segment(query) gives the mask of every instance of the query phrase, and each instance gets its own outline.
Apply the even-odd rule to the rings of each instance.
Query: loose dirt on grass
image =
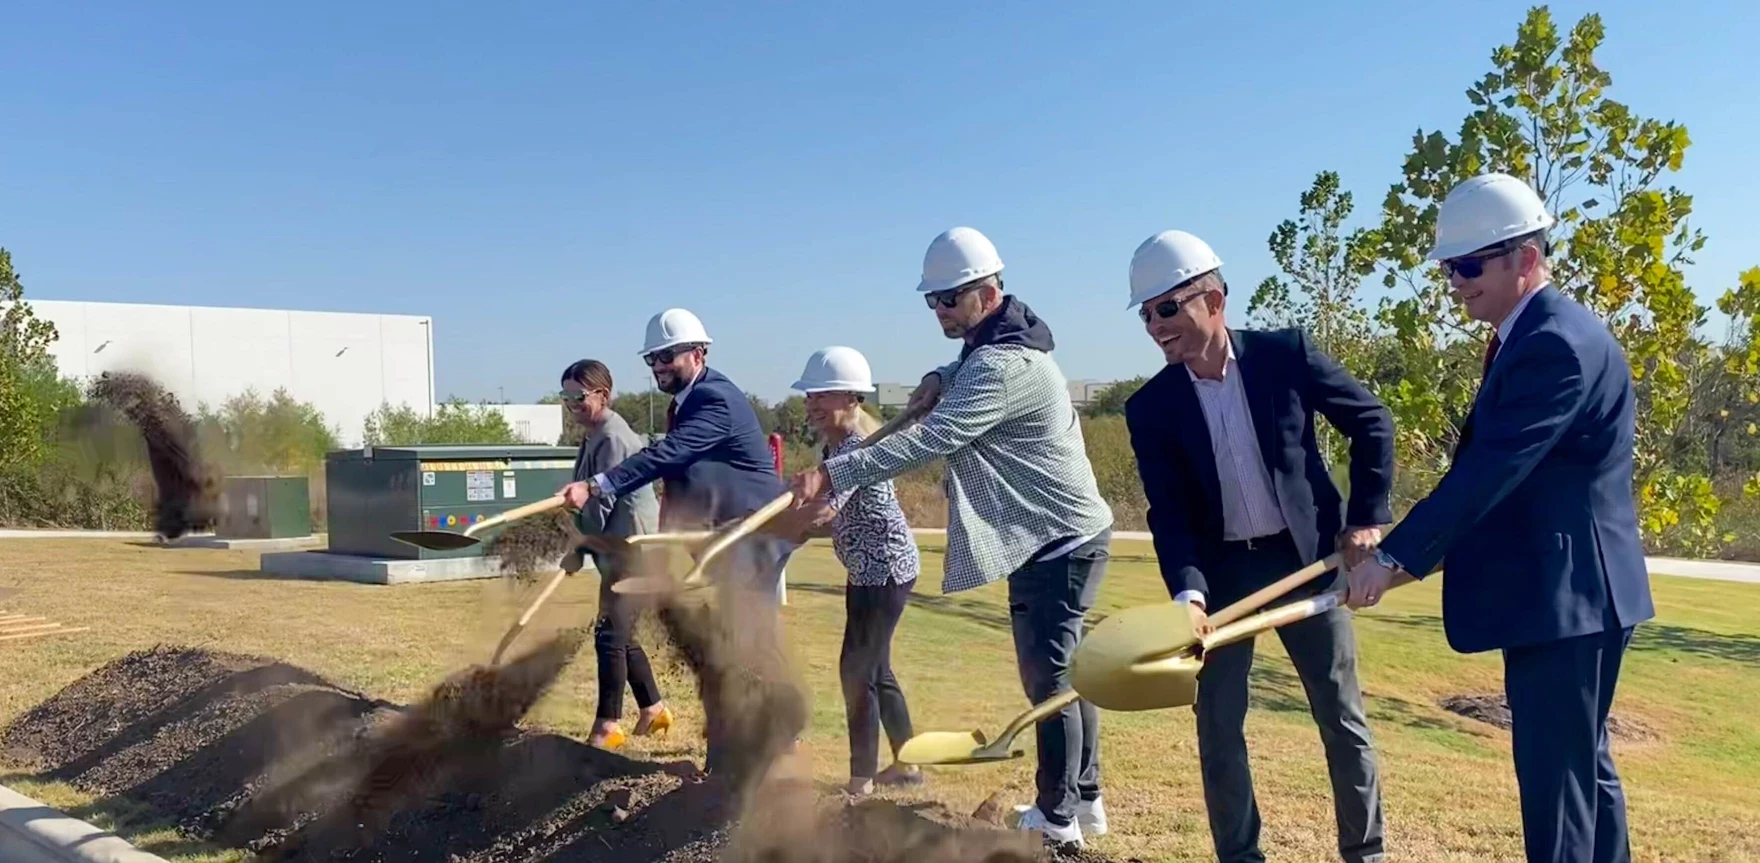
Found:
[[[187,834],[218,844],[249,849],[265,860],[478,861],[773,861],[777,863],[841,863],[845,861],[1029,861],[1043,857],[1029,834],[995,829],[932,804],[905,807],[877,798],[854,804],[818,793],[796,759],[781,756],[764,764],[736,761],[728,773],[701,778],[689,762],[663,764],[633,760],[560,736],[510,727],[580,646],[565,635],[506,665],[490,693],[472,689],[482,670],[467,670],[448,679],[428,701],[409,709],[343,689],[305,670],[266,658],[180,647],[136,651],[97,669],[18,718],[0,734],[5,759],[97,795],[129,797],[164,812]],[[728,726],[727,740],[749,746],[762,724],[734,722]],[[711,671],[711,692],[728,687]]]
[[[1466,694],[1447,697],[1440,700],[1439,706],[1450,712],[1492,725],[1503,730],[1510,730],[1514,724],[1506,696],[1502,694]],[[1660,735],[1642,722],[1610,712],[1607,723],[1609,732],[1614,738],[1634,742],[1646,742],[1660,739]]]

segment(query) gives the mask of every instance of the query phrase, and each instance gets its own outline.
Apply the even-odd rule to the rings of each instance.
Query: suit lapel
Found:
[[[1514,343],[1554,315],[1554,303],[1561,296],[1555,286],[1547,284],[1529,300],[1510,329],[1510,338],[1500,346],[1499,355],[1506,354]],[[1470,438],[1480,399],[1501,367],[1495,360],[1489,371],[1482,380],[1462,426],[1462,431],[1454,451],[1456,458],[1466,446]]]
[[[1275,468],[1270,456],[1275,451],[1274,440],[1276,424],[1272,409],[1274,388],[1272,379],[1273,371],[1262,359],[1259,352],[1248,350],[1247,341],[1236,331],[1230,330],[1229,334],[1233,343],[1238,367],[1253,423],[1261,459],[1269,475],[1276,476]]]
[[[1195,470],[1207,502],[1206,512],[1219,513],[1221,505],[1220,484],[1217,472],[1212,441],[1201,405],[1189,375],[1182,365],[1171,377],[1173,427],[1183,440],[1189,460]]]

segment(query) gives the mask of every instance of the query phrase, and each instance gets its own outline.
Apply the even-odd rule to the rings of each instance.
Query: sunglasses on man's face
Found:
[[[1457,274],[1462,278],[1468,280],[1476,279],[1484,274],[1486,262],[1508,255],[1520,248],[1519,244],[1474,255],[1444,260],[1440,262],[1440,268],[1445,278],[1451,279]]]
[[[1152,318],[1166,319],[1174,317],[1186,303],[1195,298],[1203,295],[1204,291],[1198,291],[1182,297],[1165,300],[1151,306],[1145,305],[1139,308],[1139,316],[1144,323],[1148,323]]]
[[[956,306],[962,296],[969,291],[974,290],[976,286],[964,286],[950,290],[931,292],[924,296],[927,307],[933,310],[938,306],[944,308],[952,308]]]
[[[687,353],[695,348],[668,348],[647,354],[644,358],[648,365],[652,366],[659,365],[669,365],[680,355]]]

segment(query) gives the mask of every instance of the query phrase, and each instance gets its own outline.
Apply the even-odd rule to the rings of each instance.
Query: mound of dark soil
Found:
[[[171,647],[136,652],[93,671],[0,731],[0,750],[7,760],[98,794],[136,799],[170,815],[191,835],[284,861],[631,861],[773,861],[779,863],[866,861],[1026,861],[1040,855],[1026,835],[986,827],[934,805],[905,807],[875,799],[851,806],[796,780],[761,782],[754,796],[737,795],[726,778],[697,779],[694,765],[638,762],[561,736],[509,728],[578,647],[578,634],[540,647],[490,678],[472,668],[448,678],[425,703],[406,708],[343,689],[307,671],[266,658]]]
[[[1440,706],[1450,712],[1493,725],[1501,729],[1509,730],[1513,723],[1511,712],[1505,694],[1466,694],[1446,697],[1440,701]],[[1658,739],[1660,735],[1639,721],[1611,713],[1608,717],[1608,732],[1615,738],[1631,741],[1648,741]]]

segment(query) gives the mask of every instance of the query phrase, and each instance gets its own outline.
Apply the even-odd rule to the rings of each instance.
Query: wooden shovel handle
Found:
[[[914,411],[902,411],[865,439],[859,444],[858,448],[864,448],[874,445],[892,434],[926,415],[929,411],[925,409]]]
[[[1342,563],[1342,553],[1335,552],[1320,560],[1288,575],[1209,616],[1209,621],[1219,628],[1251,613]]]
[[[498,644],[491,661],[491,665],[499,665],[503,654],[519,633],[529,624],[540,608],[557,589],[568,574],[566,571],[559,571],[553,575],[540,594],[527,608]]]
[[[1206,651],[1254,636],[1262,632],[1315,616],[1345,605],[1348,590],[1340,589],[1245,618],[1229,625],[1219,627],[1202,641]],[[1397,574],[1388,587],[1389,591],[1414,583],[1418,580],[1407,573],[1402,572]]]
[[[476,523],[466,530],[464,534],[472,536],[478,531],[562,507],[565,501],[563,495],[556,495],[546,499],[514,508]]]

